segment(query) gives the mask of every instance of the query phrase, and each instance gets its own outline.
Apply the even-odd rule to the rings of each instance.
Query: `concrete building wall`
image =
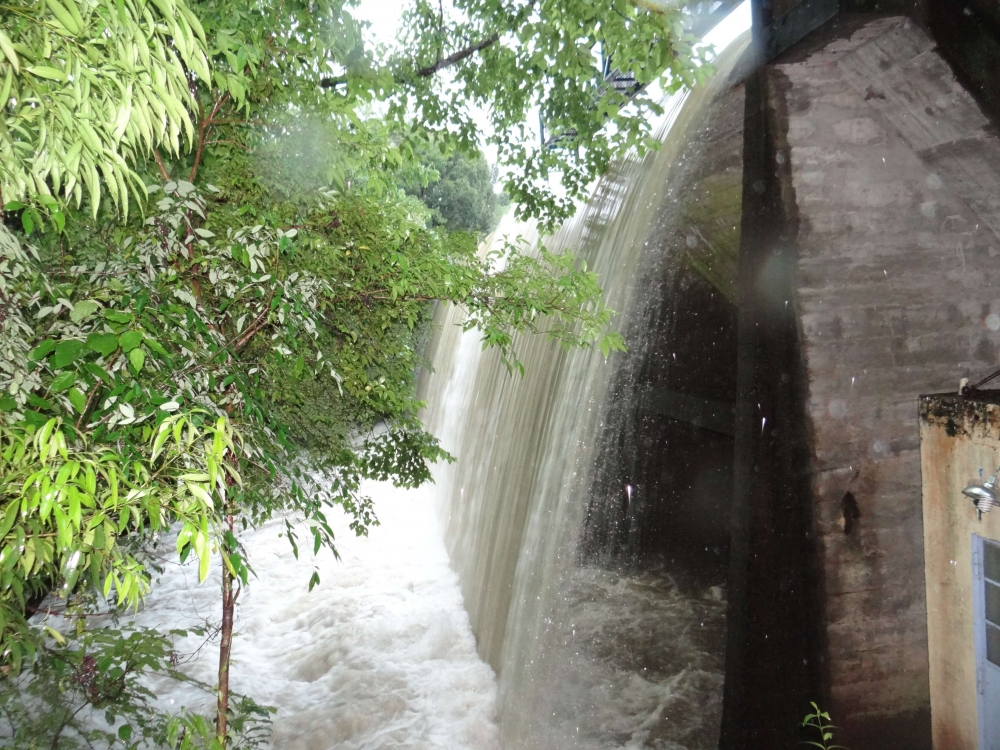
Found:
[[[842,16],[768,66],[766,79],[779,197],[794,249],[791,288],[757,283],[755,295],[781,294],[797,320],[803,420],[810,447],[805,472],[808,476],[823,614],[819,637],[823,685],[832,713],[845,732],[836,738],[854,750],[927,747],[929,734],[929,699],[918,432],[915,406],[917,394],[956,389],[960,376],[987,373],[1000,362],[1000,145],[973,99],[964,91],[923,30],[905,18],[857,20]]]
[[[1000,404],[949,396],[920,399],[920,428],[930,687],[933,745],[936,750],[977,750],[978,739],[976,655],[973,637],[973,609],[972,534],[1000,542],[1000,513],[986,512],[980,521],[971,501],[961,491],[972,482],[980,483],[1000,465]]]

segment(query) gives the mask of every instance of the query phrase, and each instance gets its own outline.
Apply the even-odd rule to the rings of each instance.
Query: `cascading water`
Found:
[[[439,311],[440,331],[429,352],[434,370],[423,381],[426,425],[459,460],[436,474],[447,544],[482,657],[499,673],[501,744],[510,748],[711,747],[717,743],[721,704],[724,593],[719,534],[693,512],[657,513],[656,493],[671,482],[650,473],[649,461],[684,434],[706,441],[703,453],[726,453],[726,393],[699,399],[670,390],[665,420],[640,413],[651,389],[670,381],[664,350],[682,338],[683,296],[698,291],[705,303],[706,317],[721,319],[702,347],[723,353],[734,279],[733,230],[739,223],[741,92],[730,76],[749,43],[749,3],[742,4],[704,39],[717,49],[716,74],[707,85],[663,98],[665,113],[656,131],[664,147],[644,160],[619,162],[601,179],[588,203],[545,245],[578,253],[597,272],[631,350],[606,362],[597,352],[565,351],[538,336],[517,343],[528,376],[516,378],[470,334],[459,333],[460,310]],[[710,540],[695,566],[687,566],[645,527],[658,525],[681,542]],[[723,469],[705,473],[710,491],[686,495],[693,505],[725,485]],[[533,231],[506,221],[497,232],[520,234],[530,245]],[[677,411],[701,409],[680,434],[676,431]],[[666,423],[670,439],[652,434]],[[676,480],[668,491],[686,497]]]

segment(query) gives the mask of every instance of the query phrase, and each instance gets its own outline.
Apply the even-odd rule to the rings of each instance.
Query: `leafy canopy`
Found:
[[[197,17],[185,3],[172,0],[100,2],[5,0],[0,29],[0,205],[33,197],[40,200],[65,193],[79,207],[86,189],[96,218],[103,190],[117,207],[127,212],[130,193],[144,198],[144,184],[130,167],[148,158],[157,147],[177,156],[193,145],[195,133],[191,113],[196,103],[190,86],[194,80],[210,81],[204,31]]]
[[[392,112],[404,120],[411,112],[424,127],[451,132],[459,143],[470,148],[480,135],[470,105],[487,112],[491,130],[486,139],[496,145],[505,180],[505,191],[516,205],[519,218],[539,218],[549,229],[571,216],[590,183],[606,170],[612,160],[633,152],[640,156],[658,144],[650,133],[652,115],[662,111],[649,92],[649,85],[659,81],[667,92],[698,82],[710,69],[701,65],[709,51],[695,48],[694,39],[684,32],[682,5],[624,0],[597,3],[587,0],[455,0],[447,6],[431,0],[416,0],[403,20],[400,50],[389,59],[396,86]],[[600,56],[611,59],[614,68],[633,77],[638,91],[620,91],[606,82]],[[538,117],[547,130],[561,137],[558,149],[542,145],[531,120]],[[558,175],[561,191],[550,185],[549,178]]]
[[[431,223],[436,226],[443,226],[450,231],[464,231],[477,234],[488,234],[495,229],[509,202],[506,196],[495,192],[494,185],[496,176],[481,153],[475,152],[471,157],[460,151],[445,154],[433,142],[415,150],[415,155],[420,161],[412,175],[404,175],[403,186],[407,193],[419,198],[432,212]]]

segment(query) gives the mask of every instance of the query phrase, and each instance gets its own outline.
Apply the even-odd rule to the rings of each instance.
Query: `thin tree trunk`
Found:
[[[63,719],[53,735],[53,739],[51,745],[51,750],[57,750],[62,732],[63,732],[69,722],[76,712],[71,712],[67,709],[65,712]]]
[[[229,702],[229,673],[235,605],[234,580],[227,566],[223,562],[222,567],[222,617],[220,651],[218,673],[217,730],[217,738],[221,745],[225,747]],[[231,514],[228,518],[230,530],[233,526],[233,518]]]

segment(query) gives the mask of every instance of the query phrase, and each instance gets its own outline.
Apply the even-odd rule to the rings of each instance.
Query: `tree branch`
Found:
[[[456,52],[446,58],[440,59],[432,65],[417,70],[415,74],[419,77],[429,77],[444,69],[450,67],[480,51],[484,50],[499,41],[501,33],[496,32],[479,42]],[[539,0],[531,0],[524,8],[517,12],[515,19],[520,22],[532,13]]]
[[[450,67],[480,51],[489,47],[496,43],[500,37],[500,33],[495,33],[479,42],[438,61],[432,65],[417,70],[415,74],[419,77],[429,77],[434,75],[441,70]]]
[[[153,155],[156,162],[159,168],[161,175],[165,182],[169,182],[170,178],[166,170],[163,159],[157,149],[154,146],[153,151]]]
[[[216,123],[214,119],[222,107],[229,98],[229,92],[226,92],[220,99],[216,101],[209,116],[199,124],[198,139],[194,163],[189,178],[189,182],[194,182],[197,172],[199,168],[205,145],[205,139],[209,128]]]
[[[414,70],[416,76],[425,78],[430,77],[441,71],[454,65],[483,50],[488,48],[497,42],[501,36],[501,32],[496,32],[476,43],[454,53],[444,58],[440,58],[440,50],[438,54],[438,58],[434,64]],[[324,88],[333,88],[347,83],[347,78],[325,78],[320,80],[320,85]],[[516,15],[519,20],[529,15],[537,4],[538,0],[532,0]],[[441,30],[439,24],[439,35]]]
[[[102,389],[100,382],[94,383],[94,385],[85,403],[84,409],[81,411],[80,415],[75,424],[75,429],[79,431],[85,417],[90,410],[96,397]],[[106,367],[111,367],[121,351],[120,346],[108,362]]]

